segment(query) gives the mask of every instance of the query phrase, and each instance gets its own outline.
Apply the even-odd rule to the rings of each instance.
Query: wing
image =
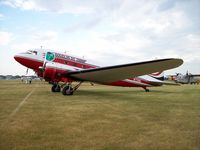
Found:
[[[150,61],[135,63],[119,65],[114,66],[102,67],[91,69],[74,71],[70,72],[66,72],[64,75],[65,77],[69,77],[75,79],[75,80],[86,81],[90,81],[105,84],[125,79],[132,77],[136,77],[141,75],[150,74],[150,73],[162,71],[174,68],[180,66],[183,62],[183,60],[181,59],[177,59],[172,58],[168,59],[163,59]]]

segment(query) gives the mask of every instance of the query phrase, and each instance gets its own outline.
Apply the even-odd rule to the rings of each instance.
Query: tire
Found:
[[[149,89],[145,89],[146,92],[150,92],[150,90]]]
[[[72,95],[73,95],[73,88],[70,86],[65,86],[62,91],[63,96],[64,95],[69,95],[67,96]]]
[[[51,89],[52,92],[60,92],[61,90],[60,86],[58,84],[54,84]]]

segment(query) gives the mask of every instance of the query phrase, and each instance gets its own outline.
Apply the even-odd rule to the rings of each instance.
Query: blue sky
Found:
[[[13,58],[15,54],[31,48],[39,48],[43,45],[43,48],[52,49],[63,52],[65,51],[70,54],[86,58],[91,63],[102,66],[136,62],[153,59],[177,57],[184,59],[184,65],[174,70],[167,71],[167,73],[173,74],[177,72],[185,73],[187,70],[192,73],[200,73],[200,0],[107,0],[47,0],[0,0],[0,65],[1,74],[17,74],[22,75],[26,73],[26,68],[17,63]]]

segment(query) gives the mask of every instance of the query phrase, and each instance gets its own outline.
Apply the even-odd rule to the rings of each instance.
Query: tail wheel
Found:
[[[64,87],[62,91],[62,94],[65,95],[73,95],[73,91],[74,92],[72,87],[68,85]]]
[[[142,87],[145,91],[146,92],[150,92],[149,88],[148,90],[147,87]]]

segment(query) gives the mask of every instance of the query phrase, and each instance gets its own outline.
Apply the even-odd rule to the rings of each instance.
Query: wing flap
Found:
[[[169,58],[171,59],[163,59],[150,61],[135,63],[120,65],[104,67],[102,67],[91,69],[75,71],[69,72],[64,75],[67,77],[69,77],[78,80],[85,81],[89,81],[106,84],[109,83],[133,77],[149,74],[155,72],[163,71],[166,70],[178,67],[179,66],[183,63],[183,60],[181,59]]]

